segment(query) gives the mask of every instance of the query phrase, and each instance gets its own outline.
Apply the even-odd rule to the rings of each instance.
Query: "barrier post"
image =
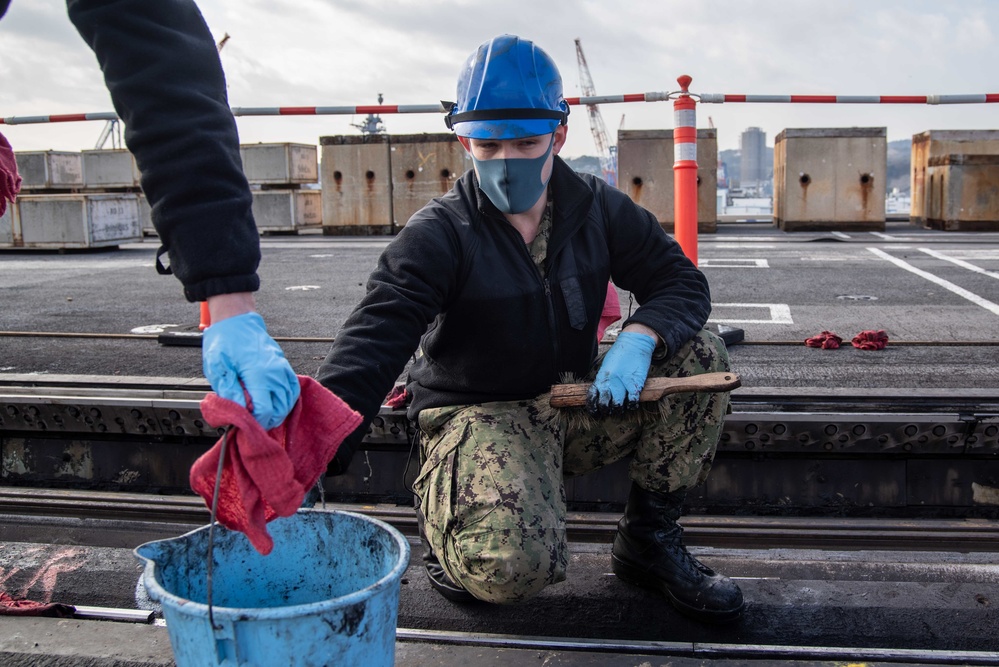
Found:
[[[199,330],[203,332],[205,330],[211,325],[211,319],[210,312],[207,301],[199,302],[200,306],[200,313]]]
[[[696,266],[698,262],[697,251],[698,197],[697,191],[696,120],[696,100],[687,92],[693,77],[682,75],[677,80],[681,88],[680,94],[674,101],[674,236],[686,255]]]

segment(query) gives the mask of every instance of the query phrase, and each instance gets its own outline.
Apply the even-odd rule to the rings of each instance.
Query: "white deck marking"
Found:
[[[793,324],[789,306],[785,304],[734,303],[714,303],[712,306],[712,312],[719,308],[765,308],[769,310],[770,319],[746,319],[720,318],[710,317],[708,321],[711,322],[729,324]]]
[[[50,271],[80,271],[117,270],[137,268],[152,268],[154,264],[153,260],[127,259],[100,259],[72,258],[55,257],[45,260],[21,260],[13,257],[9,262],[5,256],[4,261],[0,262],[0,271],[5,269],[19,272]]]
[[[987,300],[948,281],[915,267],[900,259],[896,258],[877,248],[867,247],[869,251],[903,269],[921,277],[950,291],[999,316],[999,304]]]
[[[303,250],[326,249],[382,249],[389,244],[394,237],[390,237],[382,241],[331,241],[298,243],[291,241],[260,240],[260,246],[263,248],[289,248]]]
[[[994,278],[999,279],[999,273],[987,270],[965,261],[948,256],[928,248],[919,248],[920,251],[938,259],[952,263],[968,270]]]
[[[716,243],[710,247],[714,249],[773,249],[778,246],[771,244],[739,243]]]
[[[712,259],[699,259],[699,267],[722,268],[770,268],[767,259],[745,258],[716,258]]]

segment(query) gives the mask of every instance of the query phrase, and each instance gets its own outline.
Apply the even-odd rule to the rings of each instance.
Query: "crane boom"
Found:
[[[586,105],[591,131],[598,154],[604,179],[611,185],[617,186],[617,178],[616,151],[612,148],[608,139],[605,125],[598,106],[594,104]],[[581,94],[585,97],[591,97],[596,95],[595,89],[583,51],[580,38],[575,38],[575,42],[580,81]]]

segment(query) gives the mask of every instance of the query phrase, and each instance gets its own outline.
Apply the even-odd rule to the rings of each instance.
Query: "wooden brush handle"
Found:
[[[670,377],[652,378],[646,382],[640,395],[640,402],[654,402],[669,394],[692,392],[720,392],[733,390],[741,385],[741,380],[737,374],[730,372],[715,372],[677,378]],[[551,389],[550,405],[555,408],[580,407],[585,406],[589,383],[567,384],[553,385]]]

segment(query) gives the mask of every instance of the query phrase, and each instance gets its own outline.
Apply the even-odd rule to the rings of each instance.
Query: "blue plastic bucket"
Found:
[[[382,521],[351,512],[304,510],[267,524],[276,545],[267,557],[258,553],[243,534],[216,526],[214,537],[212,628],[207,601],[208,525],[176,538],[146,543],[133,551],[144,564],[142,580],[150,598],[161,604],[178,667],[218,665],[359,665],[370,666],[393,665],[395,636],[401,578],[409,562],[410,544],[398,531]]]

